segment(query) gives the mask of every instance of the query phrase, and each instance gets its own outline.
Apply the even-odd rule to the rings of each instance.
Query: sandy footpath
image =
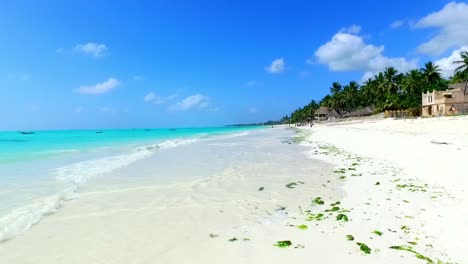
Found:
[[[344,181],[343,189],[346,194],[344,201],[356,209],[351,215],[361,218],[361,224],[355,226],[353,231],[359,235],[375,229],[382,232],[382,236],[365,238],[367,246],[379,249],[379,255],[391,251],[388,247],[399,246],[411,251],[400,251],[401,255],[411,255],[430,258],[427,262],[434,261],[464,263],[468,263],[468,252],[465,241],[468,236],[468,192],[468,119],[463,117],[409,120],[384,120],[368,122],[333,123],[324,125],[317,125],[301,132],[305,144],[313,148],[308,154],[312,157],[336,164],[335,174]]]

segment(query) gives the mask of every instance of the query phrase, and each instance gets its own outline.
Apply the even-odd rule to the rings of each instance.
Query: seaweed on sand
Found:
[[[360,247],[360,250],[366,254],[370,254],[372,250],[372,249],[367,246],[366,244],[359,242],[355,243]]]
[[[408,246],[391,246],[390,249],[400,250],[403,251],[407,251],[413,253],[419,259],[425,260],[428,263],[435,263],[433,260],[426,256],[425,256],[414,250],[413,249],[412,247]],[[438,263],[443,263],[439,261],[438,261]]]
[[[281,248],[287,248],[291,246],[292,244],[292,242],[288,240],[283,240],[285,241],[277,241],[277,243],[273,244],[275,246]]]

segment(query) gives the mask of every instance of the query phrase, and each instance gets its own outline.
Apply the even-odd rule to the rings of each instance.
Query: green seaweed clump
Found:
[[[325,210],[325,212],[335,212],[339,210],[341,208],[339,207],[335,206],[330,209]]]
[[[425,256],[414,250],[413,249],[412,247],[408,246],[391,246],[390,249],[392,249],[406,251],[413,253],[419,259],[425,260],[428,263],[435,263],[434,261],[426,256]],[[441,263],[440,261],[437,263]]]
[[[304,224],[300,225],[296,227],[303,230],[308,229],[308,226]]]
[[[346,237],[348,241],[354,241],[354,237],[351,235],[347,235]]]
[[[372,250],[365,244],[360,242],[357,242],[357,244],[360,248],[360,250],[366,254],[370,254]]]
[[[323,205],[324,203],[324,202],[321,197],[316,197],[313,201],[314,204]]]
[[[349,220],[347,215],[343,214],[338,214],[336,218],[337,221],[341,221],[348,222]]]
[[[403,230],[405,234],[409,234],[410,230],[410,228],[409,227],[404,225],[405,226],[401,226],[401,230]]]
[[[382,236],[383,234],[384,233],[378,230],[375,230],[371,233],[377,234],[375,235]]]
[[[346,169],[344,168],[340,168],[336,170],[334,170],[334,173],[338,173],[336,174],[341,173],[345,173],[346,171]]]
[[[314,214],[310,214],[306,220],[309,221],[319,221],[323,220],[324,215],[321,213],[320,213],[316,215]]]
[[[280,248],[286,248],[291,246],[292,244],[292,242],[288,240],[283,240],[285,241],[279,241],[275,244],[272,245],[279,247]]]
[[[293,182],[290,183],[289,183],[285,186],[288,188],[293,189],[296,187],[293,187],[297,185],[297,183]]]

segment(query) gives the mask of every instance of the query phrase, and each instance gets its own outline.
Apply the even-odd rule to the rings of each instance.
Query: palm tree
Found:
[[[455,70],[455,74],[460,74],[464,81],[465,82],[464,95],[466,95],[466,93],[468,85],[468,51],[460,52],[461,60],[454,61],[453,63],[459,65]]]
[[[419,70],[414,69],[407,73],[402,82],[402,88],[403,88],[405,92],[413,96],[420,96],[422,91],[423,81],[422,83],[423,77]]]
[[[398,85],[395,80],[396,77],[398,72],[395,68],[391,67],[388,68],[387,67],[383,73],[383,78],[379,84],[379,87],[382,93],[387,95],[398,92]]]
[[[424,79],[425,80],[427,85],[431,86],[441,80],[441,75],[439,66],[435,64],[431,61],[430,61],[426,63],[424,68],[421,69]]]
[[[362,101],[363,106],[371,106],[375,101],[374,95],[375,93],[374,88],[375,90],[375,82],[370,77],[369,79],[365,81],[363,85],[361,87],[361,92],[363,103]]]
[[[342,90],[342,85],[338,82],[333,82],[332,85],[332,87],[330,87],[330,92],[332,96],[333,96],[340,93]]]

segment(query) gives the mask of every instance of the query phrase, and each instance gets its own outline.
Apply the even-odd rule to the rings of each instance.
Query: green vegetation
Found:
[[[382,236],[383,234],[384,233],[378,230],[375,230],[371,233],[377,234],[375,235]]]
[[[264,189],[264,187],[259,187],[258,191],[263,191]]]
[[[312,202],[315,204],[319,205],[323,205],[324,203],[324,202],[321,197],[316,197]]]
[[[346,171],[347,170],[343,168],[339,168],[341,169],[334,170],[334,173],[345,173]]]
[[[400,250],[403,251],[407,251],[413,253],[419,259],[425,260],[428,263],[435,263],[434,261],[426,256],[423,255],[414,250],[413,249],[412,247],[408,246],[391,246],[390,249]],[[441,263],[439,260],[438,263]]]
[[[285,241],[279,241],[276,243],[272,245],[279,247],[280,248],[287,248],[291,246],[292,244],[292,242],[288,240],[283,240]]]
[[[321,213],[317,214],[309,214],[307,219],[305,220],[310,221],[320,221],[324,219],[324,215]]]
[[[354,241],[354,237],[351,235],[347,235],[346,237],[348,241]]]
[[[409,234],[410,230],[410,228],[409,227],[404,225],[405,226],[401,226],[401,230],[403,230],[405,234]]]
[[[349,220],[347,215],[343,214],[338,214],[336,218],[337,221],[341,221],[348,222],[348,220]]]
[[[339,207],[335,206],[330,209],[325,210],[325,212],[335,212],[339,210],[341,208]]]
[[[366,254],[370,254],[372,250],[365,244],[360,242],[355,243],[360,247],[360,250]]]
[[[426,192],[428,187],[428,184],[424,184],[424,186],[422,186],[411,184],[397,184],[396,187],[401,190],[404,189],[406,189],[412,192]]]
[[[286,186],[287,188],[294,189],[297,184],[298,183],[292,182],[290,184],[289,182]]]
[[[436,90],[446,90],[449,83],[465,83],[465,91],[468,87],[468,52],[464,50],[461,54],[462,59],[453,63],[458,65],[453,76],[449,80],[445,79],[441,76],[441,69],[434,62],[427,62],[422,69],[414,69],[406,73],[399,73],[394,67],[388,67],[382,72],[377,73],[374,77],[368,79],[360,86],[355,80],[344,86],[338,82],[333,82],[330,88],[330,93],[324,97],[318,102],[313,100],[308,104],[294,111],[288,116],[282,117],[281,122],[286,123],[295,123],[313,119],[315,111],[322,106],[335,110],[341,114],[349,112],[357,111],[366,107],[373,107],[375,112],[381,112],[387,110],[410,110],[412,114],[418,115],[421,104],[422,98],[422,93],[429,92]]]
[[[308,229],[308,226],[304,224],[300,225],[296,227],[303,230]]]

